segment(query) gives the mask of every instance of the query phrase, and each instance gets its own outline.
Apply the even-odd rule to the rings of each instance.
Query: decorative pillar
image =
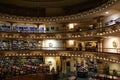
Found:
[[[58,72],[62,70],[60,70],[61,68],[61,63],[60,56],[57,56],[56,59],[56,67]]]
[[[66,74],[67,70],[66,69],[66,59],[62,58],[62,73],[65,74]]]
[[[82,42],[82,51],[85,51],[85,42]]]
[[[10,50],[13,50],[13,40],[10,40]]]
[[[97,51],[100,52],[100,48],[102,47],[100,47],[101,41],[99,40],[98,39],[97,44],[98,47]]]
[[[63,40],[63,47],[65,51],[67,46],[66,40]]]
[[[37,23],[35,24],[37,27],[37,32],[39,32],[39,24],[40,26],[39,22],[37,25]]]
[[[103,19],[104,16],[100,16],[96,18],[97,20],[97,27],[99,28],[103,27],[103,21],[104,17]]]
[[[100,52],[103,52],[103,39],[100,39],[100,43],[99,46]]]
[[[10,31],[13,31],[14,28],[13,27],[14,22],[10,22]]]
[[[75,65],[74,67],[75,63],[75,59],[76,58],[72,57],[70,59],[70,71],[73,72],[75,71]]]

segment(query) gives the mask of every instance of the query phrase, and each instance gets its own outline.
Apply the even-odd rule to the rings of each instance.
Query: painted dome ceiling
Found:
[[[107,2],[108,1],[110,0],[0,0],[0,13],[8,14],[12,15],[21,16],[38,17],[47,17],[62,16],[68,15],[75,14],[85,11],[95,8]]]

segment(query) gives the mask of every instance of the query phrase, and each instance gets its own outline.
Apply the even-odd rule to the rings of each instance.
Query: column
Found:
[[[70,70],[71,72],[75,72],[75,59],[76,58],[72,57],[70,59]]]
[[[62,73],[65,74],[66,74],[67,70],[66,72],[66,59],[62,58]]]
[[[11,22],[10,23],[10,31],[13,31],[13,24],[15,23]]]
[[[61,63],[60,56],[57,56],[56,59],[56,66],[57,70],[56,68],[57,72],[62,71],[60,70],[61,68]]]

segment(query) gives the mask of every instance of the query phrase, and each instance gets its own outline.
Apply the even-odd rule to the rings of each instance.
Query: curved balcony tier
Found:
[[[70,38],[74,39],[78,39],[87,38],[85,39],[89,38],[89,40],[92,36],[95,40],[95,38],[105,36],[118,34],[120,31],[120,24],[114,24],[114,25],[103,27],[90,30],[79,31],[75,31],[69,32],[70,31],[63,32],[65,31],[61,32],[57,32],[53,33],[55,32],[49,33],[36,33],[38,32],[33,33],[21,32],[16,32],[12,31],[14,32],[10,31],[8,32],[6,31],[1,31],[0,34],[1,32],[0,36],[1,38],[12,39],[16,38],[19,39],[72,39]]]
[[[2,57],[12,56],[10,57],[15,56],[59,56],[74,57],[80,57],[91,58],[98,59],[103,61],[107,61],[115,63],[120,63],[120,59],[119,61],[120,57],[120,54],[119,53],[115,53],[100,51],[94,51],[96,52],[92,51],[93,52],[89,51],[78,51],[72,50],[74,51],[70,50],[72,51],[57,50],[24,50],[14,51],[10,50],[12,51],[0,51],[1,58]]]
[[[106,10],[106,9],[110,7],[114,4],[118,2],[120,0],[108,0],[106,3],[94,9],[89,10],[81,13],[74,14],[65,16],[51,17],[30,17],[18,16],[6,14],[2,14],[1,12],[0,16],[0,20],[4,20],[16,22],[33,22],[37,23],[42,22],[65,22],[72,21],[76,21],[83,18],[90,16],[96,16],[93,14],[97,14],[95,13],[100,14],[98,13]]]

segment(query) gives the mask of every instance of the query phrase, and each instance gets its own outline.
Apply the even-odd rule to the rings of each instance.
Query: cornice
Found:
[[[33,22],[37,23],[44,22],[64,22],[75,21],[88,16],[101,12],[107,9],[113,5],[118,1],[120,0],[108,0],[108,2],[103,4],[103,5],[100,6],[95,8],[96,9],[91,9],[91,10],[76,14],[63,16],[53,17],[29,17],[17,16],[13,15],[5,14],[0,13],[0,20],[10,21],[17,22]]]

